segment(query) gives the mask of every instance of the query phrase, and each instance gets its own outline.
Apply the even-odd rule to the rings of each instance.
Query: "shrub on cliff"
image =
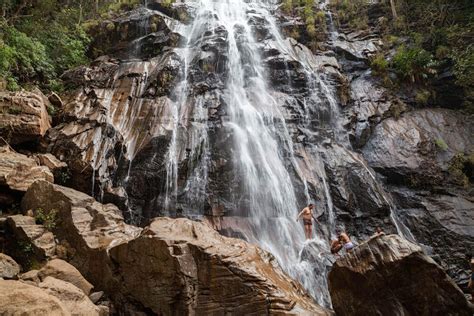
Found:
[[[402,45],[397,51],[392,61],[392,65],[397,74],[403,79],[409,79],[411,82],[420,81],[427,78],[430,75],[436,73],[434,68],[435,64],[431,54],[422,48],[418,47],[414,47],[408,48]]]

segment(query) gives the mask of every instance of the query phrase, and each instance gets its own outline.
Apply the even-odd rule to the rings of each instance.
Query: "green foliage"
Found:
[[[293,5],[292,0],[284,0],[282,4],[282,10],[286,13],[288,14],[292,12],[293,8]]]
[[[4,78],[7,90],[16,90],[31,85],[38,85],[44,90],[50,90],[61,92],[64,88],[59,76],[65,71],[89,62],[86,52],[91,41],[86,32],[91,26],[99,23],[97,19],[102,14],[110,16],[124,9],[129,9],[139,4],[141,0],[106,0],[85,2],[56,0],[34,1],[23,1],[9,0],[2,2],[3,15],[0,19],[0,76]],[[170,5],[174,0],[166,0],[164,5]]]
[[[435,71],[433,67],[434,66],[434,62],[431,54],[422,48],[416,47],[407,48],[405,45],[399,47],[392,61],[392,66],[396,72],[399,77],[403,79],[408,79],[412,82],[421,81],[426,78]]]
[[[171,5],[176,1],[172,0],[163,0],[162,3],[163,6],[167,7],[171,7]]]
[[[445,151],[449,148],[445,141],[441,138],[437,138],[434,142],[437,148],[443,151]]]
[[[57,217],[58,213],[57,211],[53,209],[48,211],[46,211],[40,208],[38,208],[35,212],[35,220],[37,224],[42,224],[46,229],[50,231],[54,229],[56,227],[57,221]]]
[[[314,4],[314,0],[283,0],[282,5],[282,10],[287,14],[297,14],[304,23],[304,29],[292,28],[289,32],[291,37],[298,39],[304,39],[309,47],[315,49],[318,47],[318,41],[324,40],[326,31],[327,31],[326,18],[324,13],[315,8]]]
[[[456,76],[457,82],[460,86],[470,88],[474,88],[474,44],[471,43],[466,50],[458,52],[457,54],[453,56],[455,63],[454,72]]]
[[[378,53],[372,58],[371,63],[371,67],[373,71],[376,75],[382,76],[386,75],[389,66],[389,62],[387,61],[382,53]]]
[[[34,252],[33,247],[34,246],[30,243],[32,242],[24,241],[19,241],[18,243],[18,247],[21,252],[26,255],[30,255]]]
[[[415,100],[418,104],[423,105],[427,105],[429,100],[431,96],[431,92],[427,90],[423,89],[422,89],[418,91],[417,92],[415,96]]]
[[[330,3],[331,6],[336,13],[336,19],[339,25],[344,27],[348,27],[354,30],[363,30],[368,28],[368,12],[367,14],[368,0],[331,0]]]
[[[47,106],[47,111],[49,115],[54,116],[56,113],[57,112],[55,107],[53,105],[49,104]]]
[[[470,175],[472,178],[472,170],[474,167],[474,153],[469,155],[465,155],[464,153],[458,153],[451,159],[450,164],[448,170],[454,181],[459,185],[463,186],[467,186],[470,180],[469,177]],[[469,174],[469,170],[471,170],[471,174]]]
[[[67,170],[62,170],[55,174],[55,180],[56,180],[58,184],[63,185],[67,184],[71,177],[71,173],[70,173],[69,169],[65,169]]]
[[[16,88],[18,82],[24,82],[34,80],[41,80],[45,78],[50,78],[53,73],[53,67],[46,52],[46,48],[41,42],[34,38],[29,37],[25,33],[21,32],[14,27],[10,26],[5,23],[1,23],[0,36],[0,56],[4,57],[0,65],[0,74],[7,78],[7,85],[11,88]]]
[[[450,49],[448,47],[444,46],[440,45],[442,46],[437,47],[436,51],[435,56],[437,59],[444,59],[448,57],[449,57],[450,53]]]

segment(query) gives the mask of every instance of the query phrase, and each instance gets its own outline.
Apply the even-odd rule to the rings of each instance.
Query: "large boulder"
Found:
[[[0,187],[4,187],[4,189],[25,192],[32,183],[37,180],[45,180],[51,182],[55,181],[53,175],[48,167],[39,165],[35,160],[24,155],[14,151],[7,146],[0,147]]]
[[[40,315],[63,316],[71,315],[64,304],[57,298],[34,286],[17,281],[9,280],[10,281],[0,280],[0,314],[8,316],[11,315]]]
[[[158,314],[195,314],[199,315],[212,314],[258,314],[329,315],[328,311],[315,304],[300,286],[284,274],[273,257],[268,253],[257,247],[240,240],[222,236],[206,224],[185,219],[158,218],[153,221],[138,238],[110,249],[110,254],[122,279],[122,287],[127,297],[139,302],[146,308]]]
[[[7,140],[12,144],[16,144],[25,142],[36,141],[43,136],[50,127],[50,119],[47,110],[48,99],[38,90],[31,92],[14,92],[0,91],[0,136]]]
[[[83,291],[85,295],[89,295],[92,289],[93,289],[93,285],[88,282],[75,267],[63,260],[59,259],[53,259],[46,264],[39,272],[38,275],[41,280],[51,277],[70,283]]]
[[[15,279],[17,278],[19,273],[20,273],[20,266],[10,257],[2,253],[0,253],[0,278],[9,279]]]
[[[45,228],[43,225],[38,225],[33,217],[21,215],[14,215],[7,218],[7,227],[8,231],[14,239],[15,243],[12,248],[18,247],[20,249],[12,249],[13,251],[18,250],[24,253],[29,253],[34,256],[37,260],[41,261],[54,256],[56,252],[56,245],[53,233]]]
[[[337,315],[466,315],[472,315],[472,311],[462,292],[448,276],[431,258],[424,254],[420,247],[403,239],[397,235],[373,237],[350,252],[337,260],[329,274],[329,288],[334,309]]]
[[[72,315],[89,316],[98,316],[100,312],[99,308],[93,304],[86,294],[78,288],[70,283],[48,276],[39,285],[39,287],[49,294],[56,297],[63,303],[66,308]]]
[[[125,224],[119,209],[111,204],[101,204],[92,197],[80,192],[44,181],[38,181],[33,184],[26,193],[21,204],[23,210],[42,208],[46,212],[53,210],[57,211],[57,218],[61,225],[57,225],[54,230],[55,236],[59,243],[66,248],[68,261],[78,269],[84,277],[100,289],[107,289],[111,290],[118,287],[110,266],[110,261],[107,254],[108,249],[120,243],[136,237],[142,229]]]

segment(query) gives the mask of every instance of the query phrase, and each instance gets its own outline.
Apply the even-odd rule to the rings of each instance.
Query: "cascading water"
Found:
[[[218,32],[225,34],[225,86],[220,97],[225,105],[227,114],[221,125],[232,136],[233,168],[234,181],[239,184],[239,192],[235,192],[235,203],[238,207],[237,216],[246,216],[249,228],[243,233],[244,237],[274,254],[285,270],[304,285],[320,304],[330,305],[325,273],[317,274],[308,261],[301,259],[301,252],[305,243],[301,227],[295,220],[299,206],[310,201],[307,184],[295,157],[293,141],[278,103],[267,83],[268,79],[260,53],[260,44],[255,40],[253,27],[249,21],[253,15],[261,15],[271,26],[271,36],[277,45],[284,47],[290,57],[299,58],[289,49],[291,45],[284,40],[275,25],[270,10],[275,4],[270,2],[229,0],[223,1],[202,0],[197,2],[194,20],[184,32],[186,41],[176,52],[181,56],[184,66],[182,79],[173,92],[175,101],[173,133],[166,157],[166,188],[164,208],[169,212],[175,207],[178,196],[179,165],[183,158],[182,143],[196,144],[187,150],[191,161],[199,161],[200,166],[193,166],[194,174],[189,177],[183,190],[191,206],[206,186],[209,141],[207,134],[204,100],[193,97],[189,80],[191,65],[201,52],[199,48]],[[193,104],[195,117],[201,126],[190,133],[184,125],[182,118],[189,102]],[[305,188],[305,201],[297,201],[295,186],[290,175],[291,170],[299,175]],[[318,163],[317,174],[324,181],[326,200],[331,204],[322,163]],[[315,241],[319,250],[327,251],[327,241],[318,236]],[[310,78],[312,69],[309,64],[305,70]],[[335,222],[330,206],[330,223]]]
[[[112,108],[111,124],[118,127],[124,137],[126,148],[127,173],[121,184],[127,186],[130,177],[137,177],[131,163],[147,141],[156,137],[160,139],[146,154],[147,168],[158,171],[149,178],[157,184],[143,204],[134,209],[130,208],[130,221],[145,219],[158,215],[197,217],[211,213],[205,206],[214,207],[222,198],[228,205],[224,214],[212,211],[212,215],[238,218],[231,229],[244,238],[271,252],[290,275],[302,283],[320,305],[331,306],[327,287],[326,274],[331,263],[329,257],[329,239],[333,236],[336,221],[323,157],[327,144],[336,143],[350,150],[350,145],[340,119],[336,92],[328,74],[321,70],[324,66],[339,67],[333,55],[315,55],[307,48],[281,34],[273,13],[277,9],[278,1],[238,0],[217,1],[209,0],[185,1],[193,17],[191,23],[185,25],[166,17],[168,27],[183,37],[180,47],[165,53],[175,55],[180,64],[175,88],[156,106],[156,99],[146,97],[156,60],[146,61],[131,59],[124,71],[136,67],[141,77],[133,80],[131,101],[124,101],[123,116],[111,102],[121,94],[115,87],[104,96],[105,106]],[[294,220],[302,206],[314,201],[318,194],[317,213],[324,213],[324,225],[315,225],[316,237],[309,242],[305,241],[301,225]],[[268,51],[274,48],[284,63],[286,92],[270,83]],[[139,24],[145,31],[139,33],[140,38],[132,43],[132,59],[143,53],[140,44],[147,37],[148,23],[154,14],[164,17],[162,12],[141,8],[145,22]],[[231,192],[227,195],[211,187],[221,175],[215,173],[216,165],[225,164],[228,174],[224,175]],[[149,124],[137,126],[138,113],[150,105]],[[302,91],[291,77],[295,66],[305,83]],[[311,146],[305,146],[303,141],[296,141],[299,128],[302,135],[310,138]],[[264,40],[257,40],[258,23],[266,29]],[[208,77],[219,78],[213,88],[207,83]],[[212,111],[221,106],[218,118],[212,118]],[[127,188],[128,193],[134,194],[133,178]],[[293,114],[297,116],[298,124],[288,123]],[[295,113],[289,114],[284,107],[289,104]],[[371,174],[363,162],[354,157]],[[378,190],[387,202],[382,190]],[[201,91],[201,85],[208,86]]]

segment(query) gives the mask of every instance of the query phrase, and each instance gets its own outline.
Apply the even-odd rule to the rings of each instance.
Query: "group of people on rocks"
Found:
[[[347,233],[337,228],[336,233],[337,239],[332,240],[330,246],[332,254],[337,254],[343,247],[347,253],[353,250],[355,246],[349,237]],[[302,210],[298,215],[296,221],[297,221],[302,217],[304,226],[305,236],[307,240],[312,238],[312,232],[313,218],[316,223],[317,221],[314,211],[314,204],[310,204]],[[376,236],[384,234],[383,230],[379,227],[377,227],[375,233]]]
[[[331,253],[335,255],[343,248],[344,248],[346,252],[351,252],[355,246],[347,234],[339,229],[337,229],[336,232],[337,239],[332,240],[330,246]],[[304,226],[305,236],[307,240],[312,238],[312,220],[317,221],[314,211],[314,204],[310,204],[302,210],[298,215],[296,221],[303,217],[303,222]],[[474,257],[471,255],[470,264],[471,270],[471,274],[468,285],[468,288],[471,294],[471,302],[474,303]],[[381,228],[377,227],[373,236],[379,236],[385,234]]]

